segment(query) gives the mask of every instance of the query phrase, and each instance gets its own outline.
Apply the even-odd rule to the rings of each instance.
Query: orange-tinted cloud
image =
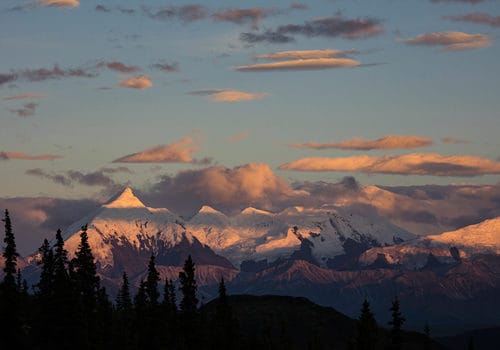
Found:
[[[183,212],[191,212],[200,208],[200,203],[213,206],[219,209],[232,211],[252,205],[261,208],[271,208],[272,203],[288,199],[302,194],[302,191],[295,191],[286,180],[274,174],[269,165],[260,163],[251,163],[232,168],[221,166],[214,166],[202,169],[181,171],[174,176],[164,176],[160,182],[156,184],[145,194],[145,198],[154,205],[173,207]]]
[[[264,98],[269,95],[265,93],[249,93],[237,90],[215,89],[209,89],[205,90],[199,90],[191,91],[190,94],[195,95],[208,96],[208,100],[212,102],[237,102],[255,100]]]
[[[160,145],[135,153],[119,158],[113,161],[115,163],[192,163],[196,161],[190,156],[199,150],[198,144],[190,137],[185,137],[184,139],[167,145]]]
[[[405,43],[410,45],[439,46],[445,51],[451,51],[470,50],[484,48],[488,47],[492,45],[492,40],[489,35],[481,34],[470,34],[462,32],[436,32],[434,33],[428,33],[415,36],[417,37],[401,40]]]
[[[487,174],[500,174],[500,162],[484,158],[472,156],[449,156],[432,153],[414,153],[411,154],[376,157],[365,156],[367,155],[338,158],[304,158],[281,165],[278,169],[285,170],[310,171],[330,171],[390,174],[413,175],[452,176],[460,176],[469,177]]]
[[[25,153],[17,152],[2,152],[4,151],[0,152],[0,160],[8,160],[12,159],[27,160],[52,160],[56,159],[63,158],[62,156],[58,155],[49,154],[35,155],[30,155]]]
[[[36,5],[42,7],[52,7],[71,8],[78,7],[80,4],[78,0],[41,0],[36,3]]]
[[[20,94],[9,96],[4,97],[1,99],[6,100],[13,100],[32,99],[37,99],[42,98],[47,96],[46,94],[34,93],[22,93],[24,94]]]
[[[137,89],[146,89],[152,87],[152,81],[150,77],[146,75],[139,75],[141,76],[136,76],[128,78],[119,82],[118,85],[122,87]]]
[[[307,59],[334,58],[344,58],[350,54],[355,54],[359,52],[356,50],[344,50],[325,49],[321,50],[302,50],[284,51],[280,51],[268,54],[255,56],[254,55],[254,59],[259,60],[284,60]]]
[[[350,67],[355,67],[361,65],[360,62],[352,59],[342,58],[321,58],[317,59],[301,59],[266,63],[235,67],[234,69],[238,71],[271,71],[300,70],[307,70],[326,69]]]
[[[426,137],[407,135],[388,135],[375,140],[365,140],[361,138],[355,138],[337,143],[318,143],[314,142],[302,143],[295,143],[290,145],[290,147],[299,148],[322,149],[335,149],[358,150],[389,149],[408,149],[428,146],[432,144],[432,140]]]

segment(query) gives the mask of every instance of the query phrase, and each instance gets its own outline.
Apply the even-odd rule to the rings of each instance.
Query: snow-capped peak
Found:
[[[198,213],[215,214],[222,214],[222,213],[215,209],[207,205],[203,205],[205,206],[202,206],[198,212]]]
[[[102,206],[109,208],[144,208],[145,206],[134,194],[131,188],[126,187],[120,194],[113,198],[107,203]]]
[[[454,231],[446,232],[436,235],[427,236],[426,238],[436,242],[452,244],[459,246],[479,247],[490,248],[500,253],[500,217],[490,219],[476,224],[467,226]]]
[[[258,215],[263,215],[272,216],[274,215],[270,212],[252,207],[247,207],[241,211],[241,214],[246,215],[253,215],[257,214]]]

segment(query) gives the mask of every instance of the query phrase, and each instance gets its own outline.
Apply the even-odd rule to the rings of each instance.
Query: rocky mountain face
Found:
[[[231,217],[205,205],[191,218],[185,219],[164,208],[151,208],[146,206],[127,188],[97,210],[70,226],[63,234],[70,255],[74,254],[78,246],[81,227],[87,224],[89,240],[102,280],[112,293],[116,289],[123,271],[127,272],[133,285],[138,285],[145,273],[148,259],[154,253],[162,279],[176,279],[185,259],[190,253],[197,266],[197,276],[200,290],[208,300],[215,295],[217,284],[222,276],[228,283],[229,292],[233,293],[305,296],[318,303],[334,307],[352,316],[357,316],[362,300],[368,297],[379,319],[387,319],[391,299],[398,295],[410,324],[419,329],[428,321],[444,332],[451,327],[500,325],[500,293],[500,218],[440,235],[419,237],[378,216],[361,216],[333,206],[314,208],[293,207],[274,213],[250,207]],[[28,259],[27,275],[37,276],[34,256]]]

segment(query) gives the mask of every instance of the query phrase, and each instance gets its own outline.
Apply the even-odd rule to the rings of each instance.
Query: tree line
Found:
[[[5,261],[3,280],[0,284],[0,344],[7,344],[19,349],[121,349],[125,350],[146,349],[290,349],[285,338],[278,346],[258,337],[243,337],[229,303],[224,278],[220,280],[217,299],[212,312],[207,312],[199,304],[195,274],[195,264],[189,255],[178,277],[178,287],[169,278],[162,283],[155,263],[155,256],[151,255],[147,268],[147,274],[140,282],[137,292],[132,296],[128,273],[123,272],[121,284],[115,300],[111,301],[97,273],[97,267],[89,244],[86,225],[81,228],[79,244],[73,258],[70,259],[60,230],[56,234],[52,245],[46,238],[38,250],[39,280],[30,290],[17,265],[18,255],[10,215],[6,209],[3,220],[5,228],[3,256]],[[354,335],[347,344],[346,348],[364,350],[379,349],[381,345],[379,338],[381,333],[367,300],[364,300]],[[399,307],[399,301],[394,299],[391,309],[392,315],[389,348],[397,350],[402,348],[402,327],[405,321]],[[430,337],[429,341],[426,348],[431,349]]]

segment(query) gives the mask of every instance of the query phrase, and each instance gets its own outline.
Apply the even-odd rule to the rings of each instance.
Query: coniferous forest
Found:
[[[443,348],[431,339],[427,325],[425,334],[401,330],[405,321],[396,298],[388,310],[393,315],[387,330],[378,326],[367,299],[361,304],[359,320],[354,320],[330,308],[321,307],[303,298],[275,296],[228,296],[224,279],[220,280],[217,299],[205,305],[199,303],[195,275],[196,264],[189,255],[176,282],[171,280],[161,281],[155,265],[155,256],[151,255],[145,277],[137,288],[131,287],[127,271],[123,271],[122,282],[116,297],[112,301],[100,281],[88,239],[86,226],[82,227],[78,249],[71,260],[65,248],[61,230],[57,231],[53,241],[44,240],[38,251],[39,281],[31,287],[23,278],[17,263],[18,255],[11,221],[7,209],[3,218],[5,233],[3,242],[4,278],[0,285],[0,348],[31,349],[283,349],[437,349]]]

